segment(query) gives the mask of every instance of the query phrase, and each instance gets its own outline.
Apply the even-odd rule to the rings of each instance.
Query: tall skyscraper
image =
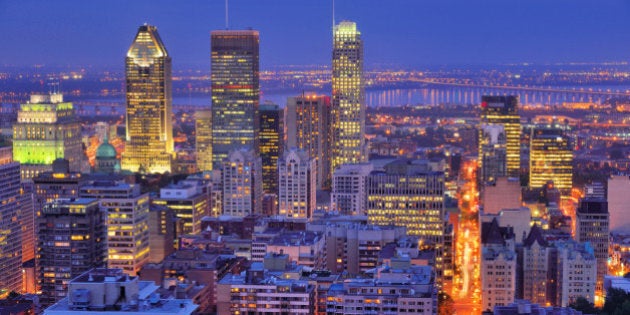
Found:
[[[572,188],[573,166],[573,154],[569,137],[565,135],[562,129],[551,127],[538,127],[533,129],[530,139],[530,165],[529,188],[541,188],[549,181],[553,181],[556,188],[565,196],[569,196]]]
[[[297,148],[305,151],[309,154],[310,158],[316,160],[317,176],[317,185],[318,189],[322,189],[329,188],[332,175],[330,166],[331,160],[331,104],[329,96],[321,95],[303,95],[295,97],[288,97],[285,112],[285,123],[287,148]]]
[[[590,242],[593,249],[597,267],[597,279],[595,289],[595,304],[604,303],[601,299],[605,294],[603,285],[604,277],[607,273],[607,263],[609,255],[609,220],[608,203],[606,199],[600,198],[585,198],[580,201],[576,214],[576,231],[575,236],[577,242]]]
[[[172,133],[172,104],[171,59],[159,35],[155,26],[145,25],[139,27],[137,34],[127,53],[125,70],[126,74],[126,95],[127,103],[126,114],[126,140],[125,151],[122,155],[121,168],[134,172],[157,173],[171,172],[171,165],[174,149]]]
[[[278,203],[279,205],[279,215],[291,218],[310,219],[316,204],[316,172],[315,161],[310,158],[306,152],[300,150],[292,149],[284,154],[284,156],[278,161],[279,187]]]
[[[503,126],[505,137],[506,172],[508,177],[519,177],[520,169],[520,137],[521,133],[520,118],[518,111],[518,96],[482,96],[481,107],[481,117],[480,122],[481,126],[492,125],[498,125]],[[483,170],[483,157],[484,133],[484,128],[479,128],[479,167]]]
[[[277,104],[265,104],[260,106],[260,113],[259,118],[260,122],[259,139],[260,146],[259,147],[262,160],[263,191],[268,194],[278,194],[278,159],[283,155],[284,131],[284,124],[283,126],[284,116],[283,111]]]
[[[340,165],[350,163],[359,163],[367,161],[364,136],[366,112],[363,71],[363,43],[361,35],[354,22],[343,21],[334,27],[332,61],[332,114],[333,134],[331,170],[333,171]]]
[[[240,149],[253,150],[258,154],[258,140],[259,122],[257,117],[259,104],[259,32],[254,30],[219,30],[211,32],[211,80],[212,102],[212,144],[213,161],[215,166],[219,166],[231,151]]]
[[[195,112],[195,131],[196,149],[197,169],[202,172],[205,171],[210,171],[213,169],[212,164],[212,110],[199,110]]]
[[[51,203],[45,204],[37,219],[38,235],[38,243],[37,264],[39,285],[42,292],[40,299],[42,305],[47,306],[57,302],[66,296],[68,283],[74,278],[95,267],[104,267],[106,260],[106,238],[104,216],[100,210],[96,199],[80,198],[82,199],[58,199]]]
[[[85,155],[82,148],[81,137],[81,128],[74,112],[73,104],[69,102],[63,102],[63,94],[50,94],[48,95],[31,95],[30,102],[20,105],[17,122],[13,127],[13,159],[21,164],[21,175],[23,179],[29,179],[35,177],[39,173],[51,170],[53,161],[59,158],[66,158],[70,163],[70,169],[75,172],[81,172],[82,164],[86,162]]]
[[[0,221],[0,297],[4,298],[11,291],[22,292],[22,275],[21,271],[22,261],[22,233],[20,223],[20,214],[23,209],[20,183],[20,164],[13,161],[11,147],[0,147],[0,201],[0,214],[3,218]]]

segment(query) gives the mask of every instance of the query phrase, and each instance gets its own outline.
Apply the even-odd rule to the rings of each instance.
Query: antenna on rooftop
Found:
[[[229,24],[228,7],[228,0],[225,0],[225,26],[226,30],[229,29]]]
[[[332,23],[333,31],[334,33],[335,21],[335,0],[332,0]]]

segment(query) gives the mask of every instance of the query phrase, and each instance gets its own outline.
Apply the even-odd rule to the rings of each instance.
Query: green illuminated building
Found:
[[[38,174],[45,171],[52,171],[52,162],[58,158],[67,159],[70,164],[70,170],[74,172],[80,172],[82,165],[85,161],[81,140],[80,125],[75,115],[72,102],[63,102],[63,94],[51,94],[49,95],[32,95],[28,103],[20,105],[17,122],[13,127],[13,159],[22,164],[21,175],[23,179],[33,178]]]
[[[334,27],[332,62],[332,114],[333,134],[331,170],[332,172],[342,164],[366,162],[367,158],[365,152],[365,121],[366,115],[363,70],[363,43],[361,35],[354,22],[343,21]]]

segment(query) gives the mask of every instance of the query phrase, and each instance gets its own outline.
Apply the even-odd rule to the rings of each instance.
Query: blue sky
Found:
[[[630,60],[630,1],[610,0],[336,0],[336,18],[356,21],[365,41],[365,58],[368,65],[390,64],[409,67],[444,64],[466,65],[523,62],[543,63],[580,61],[585,62]],[[172,57],[175,68],[209,66],[209,31],[224,28],[224,0],[53,0],[0,0],[0,65],[96,65],[122,68],[125,53],[139,25],[146,22],[156,25]],[[275,65],[296,64],[328,64],[330,60],[331,22],[331,0],[230,0],[230,28],[253,27],[261,32],[261,64],[263,68]]]

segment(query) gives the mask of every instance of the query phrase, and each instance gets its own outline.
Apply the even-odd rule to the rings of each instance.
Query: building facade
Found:
[[[530,165],[529,188],[541,188],[549,181],[553,181],[555,187],[565,196],[569,195],[572,188],[573,168],[573,154],[569,137],[565,135],[563,130],[558,128],[538,127],[532,130],[530,141]]]
[[[267,194],[278,194],[278,159],[283,156],[284,138],[284,128],[283,124],[284,118],[283,110],[276,104],[265,104],[260,106],[259,123],[260,128],[259,133],[260,153],[262,161],[263,191]]]
[[[369,163],[362,163],[360,164],[348,164],[342,165],[336,169],[333,175],[331,197],[331,210],[347,215],[365,215],[367,208],[367,180],[374,167]]]
[[[289,218],[311,218],[313,212],[316,206],[316,178],[317,176],[316,161],[311,159],[305,151],[299,151],[294,149],[285,153],[278,163],[279,192],[278,199],[279,215]]]
[[[599,198],[586,198],[581,200],[576,213],[576,229],[575,236],[577,242],[590,242],[593,249],[597,267],[597,278],[595,296],[596,296],[595,303],[603,303],[603,300],[598,300],[604,296],[603,285],[604,277],[607,273],[607,263],[609,255],[609,222],[608,203],[605,199]]]
[[[12,291],[17,292],[22,292],[22,240],[23,234],[21,228],[21,213],[24,211],[21,192],[20,175],[20,164],[13,161],[11,147],[0,147],[0,201],[0,213],[3,217],[0,221],[0,296],[5,297],[5,295]]]
[[[151,173],[163,173],[172,171],[171,166],[174,150],[172,131],[172,87],[171,58],[155,27],[147,24],[139,27],[137,34],[127,53],[125,61],[126,87],[126,143],[121,162],[122,169],[134,172]]]
[[[197,165],[197,169],[202,172],[206,171],[210,171],[213,169],[212,160],[212,110],[199,110],[195,112],[195,142]]]
[[[512,177],[519,177],[520,171],[520,137],[521,133],[520,118],[518,107],[518,96],[482,96],[481,105],[481,117],[480,122],[481,126],[488,125],[499,125],[503,127],[505,134],[505,142],[506,168],[507,176]],[[482,146],[484,143],[483,139],[484,135],[483,128],[479,128],[479,152],[483,152]],[[483,170],[483,155],[480,153],[479,168]]]
[[[495,218],[492,222],[486,223],[482,223],[481,258],[481,284],[482,310],[492,310],[496,306],[504,306],[508,305],[514,301],[516,286],[516,258],[514,234],[511,228],[501,228]]]
[[[223,190],[222,214],[234,216],[243,217],[253,214],[257,214],[262,212],[262,165],[260,157],[256,156],[255,151],[250,151],[238,150],[230,153],[228,157],[222,164]]]

